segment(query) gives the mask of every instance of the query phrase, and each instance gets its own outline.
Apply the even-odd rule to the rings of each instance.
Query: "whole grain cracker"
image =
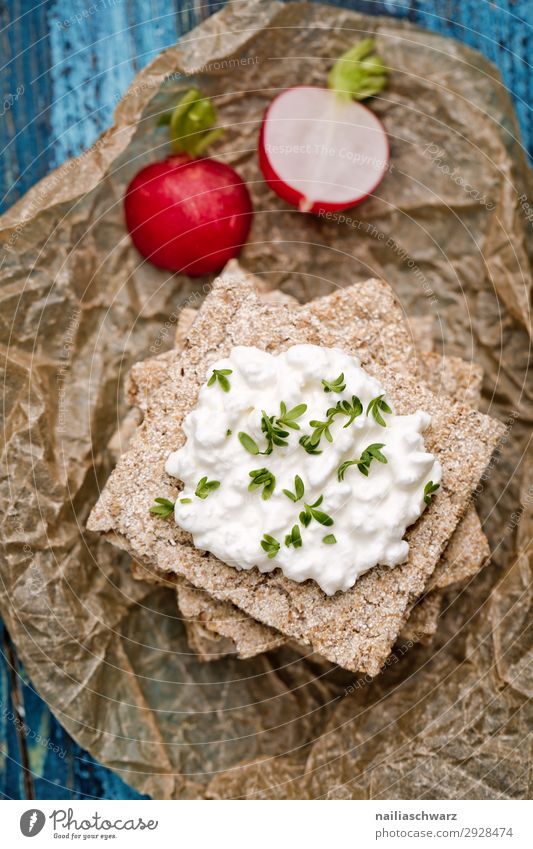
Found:
[[[426,595],[419,601],[413,607],[408,618],[401,629],[399,636],[400,641],[412,643],[421,643],[425,645],[430,644],[437,630],[443,599],[443,592],[439,590],[434,590]]]
[[[144,561],[155,557],[160,574],[176,572],[220,599],[231,601],[254,617],[311,646],[325,657],[350,669],[377,673],[398,633],[409,605],[420,595],[467,503],[468,495],[477,482],[503,429],[485,416],[457,405],[442,407],[422,383],[409,375],[410,343],[403,332],[397,314],[399,309],[389,288],[379,281],[369,281],[299,308],[261,304],[249,283],[235,273],[218,279],[188,334],[182,358],[169,367],[169,377],[152,402],[130,450],[122,457],[91,517],[90,528],[104,533]],[[313,581],[297,585],[277,572],[262,574],[255,570],[240,572],[195,549],[189,536],[169,523],[156,522],[148,511],[154,495],[173,491],[162,470],[167,454],[184,442],[180,422],[193,405],[209,365],[237,344],[254,344],[273,353],[300,342],[339,347],[358,355],[368,371],[380,377],[400,415],[424,407],[433,414],[433,424],[425,438],[429,449],[438,454],[446,472],[436,508],[435,501],[408,534],[411,544],[408,563],[391,570],[379,566],[362,576],[351,591],[327,598]],[[356,320],[364,324],[365,336],[360,345],[349,345],[343,328]],[[396,370],[387,369],[392,362]]]
[[[426,315],[424,316],[406,316],[405,320],[413,339],[416,350],[421,354],[431,353],[434,349],[434,344],[433,337],[435,325],[434,319],[432,315]]]
[[[199,661],[205,663],[215,661],[227,656],[235,654],[235,646],[231,638],[225,638],[212,632],[208,629],[204,629],[198,621],[193,622],[184,617],[183,620],[188,645]]]
[[[230,640],[230,648],[225,652],[235,654],[243,660],[278,647],[286,642],[286,638],[279,632],[253,619],[230,603],[217,601],[203,591],[182,580],[177,589],[180,610],[183,616],[202,627],[215,638],[219,636]]]
[[[187,635],[193,634],[195,624],[194,617],[198,615],[198,628],[201,633],[195,643],[202,646],[202,660],[208,655],[206,629],[214,635],[208,656],[213,660],[230,653],[247,658],[281,644],[285,639],[270,628],[249,617],[229,602],[222,602],[180,579],[176,589],[178,606],[187,617]],[[489,547],[474,507],[471,507],[460,521],[437,566],[426,589],[444,588],[461,582],[477,572],[489,555]],[[413,318],[407,321],[416,347],[422,346],[426,354],[420,361],[423,377],[436,394],[441,391],[451,396],[468,397],[468,401],[475,406],[479,404],[482,373],[481,368],[454,357],[440,369],[434,357],[430,357],[432,321],[431,317]],[[165,378],[169,359],[168,354],[163,354],[136,365],[128,381],[130,403],[136,403],[140,397],[148,399]],[[197,314],[197,309],[187,308],[180,315],[177,325],[175,343],[180,349]],[[433,623],[436,605],[417,603],[412,610],[418,620],[417,630],[421,632],[421,610],[428,610],[429,633],[434,634]],[[253,276],[254,285],[264,301],[274,298],[278,292],[261,294],[261,280]],[[236,641],[232,649],[223,648],[220,643],[220,637],[231,637]],[[283,302],[295,304],[297,300],[282,295]],[[416,633],[411,626],[409,633]]]

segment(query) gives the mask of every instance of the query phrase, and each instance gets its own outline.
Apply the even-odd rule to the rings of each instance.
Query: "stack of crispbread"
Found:
[[[398,639],[414,642],[429,640],[436,630],[444,590],[471,578],[489,557],[489,549],[471,498],[502,431],[502,425],[477,411],[481,381],[480,368],[456,358],[443,358],[431,352],[431,324],[426,318],[406,321],[389,285],[377,280],[364,281],[302,306],[280,292],[266,294],[258,280],[232,263],[216,281],[199,311],[183,310],[174,350],[134,366],[128,380],[127,395],[131,405],[140,411],[144,419],[132,436],[91,515],[88,526],[131,553],[136,577],[176,586],[178,604],[186,624],[190,647],[202,660],[215,659],[232,652],[245,659],[289,641],[351,670],[376,675]],[[182,421],[194,405],[211,363],[228,354],[233,345],[253,345],[275,353],[294,344],[307,343],[340,348],[359,357],[364,368],[379,378],[400,415],[422,409],[432,414],[432,424],[426,435],[426,446],[437,455],[444,469],[440,494],[406,535],[411,547],[407,563],[394,568],[376,567],[360,577],[352,589],[328,598],[312,580],[297,584],[276,571],[264,575],[257,570],[239,571],[194,548],[191,537],[172,522],[155,517],[148,511],[156,496],[176,498],[178,483],[163,472],[167,455],[183,444]],[[123,431],[133,430],[131,417]]]

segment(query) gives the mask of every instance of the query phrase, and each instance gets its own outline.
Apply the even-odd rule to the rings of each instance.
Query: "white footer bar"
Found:
[[[408,847],[412,849],[438,849],[445,847],[472,849],[483,846],[493,849],[530,849],[533,845],[533,803],[526,801],[491,801],[232,801],[222,802],[184,801],[171,802],[155,801],[38,801],[34,805],[27,802],[4,801],[1,810],[1,844],[7,847],[31,846],[35,848],[76,844],[98,846],[204,849],[210,846],[216,849],[325,849],[336,846],[346,849]]]

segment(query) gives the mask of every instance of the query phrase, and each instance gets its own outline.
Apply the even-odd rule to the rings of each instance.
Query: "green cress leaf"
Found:
[[[333,437],[330,429],[336,415],[341,415],[348,416],[348,421],[344,426],[344,428],[348,427],[358,416],[362,414],[363,408],[360,399],[354,395],[350,401],[344,400],[339,400],[335,406],[328,409],[326,414],[328,418],[324,421],[314,420],[308,422],[314,429],[310,436],[302,437],[300,443],[308,453],[322,453],[310,450],[318,447],[323,436],[325,437],[328,442],[333,443]],[[326,391],[343,391],[340,389],[329,389]],[[344,377],[341,374],[337,380],[338,381]]]
[[[181,498],[179,499],[180,503],[185,504],[192,503],[192,499],[188,498]]]
[[[217,382],[221,389],[226,393],[230,391],[230,383],[227,376],[233,373],[232,369],[213,369],[212,375],[208,381],[207,385],[208,387],[212,386]]]
[[[262,454],[271,454],[273,450],[274,445],[281,447],[286,447],[288,444],[285,438],[289,436],[289,432],[284,430],[276,423],[276,417],[274,416],[269,417],[263,409],[262,413],[261,426],[261,431],[265,434],[267,441],[267,450]]]
[[[256,454],[269,455],[272,453],[275,446],[284,447],[288,445],[289,430],[299,430],[300,426],[297,424],[296,419],[301,417],[307,409],[307,404],[302,404],[298,405],[288,411],[286,404],[282,401],[280,404],[280,416],[270,416],[262,409],[261,416],[261,431],[265,436],[267,445],[265,451],[260,451],[256,442],[246,434],[241,432],[239,436],[241,443],[249,453]]]
[[[346,472],[350,466],[355,465],[359,465],[359,460],[347,460],[340,464],[337,470],[337,475],[339,482],[345,481],[344,480]]]
[[[440,488],[440,484],[434,484],[431,480],[425,485],[424,492],[424,501],[427,505],[431,504],[432,499],[435,492]]]
[[[309,447],[317,447],[324,435],[328,442],[333,443],[333,438],[330,429],[336,415],[344,415],[348,416],[348,421],[344,426],[344,428],[348,427],[363,411],[362,403],[358,397],[353,395],[351,401],[343,400],[339,400],[335,406],[328,409],[326,413],[327,417],[326,421],[313,420],[309,422],[310,426],[314,428],[312,435],[300,438],[300,444],[310,453],[318,453],[320,452],[310,452]],[[326,391],[343,391],[334,389]],[[341,374],[337,380],[344,377]]]
[[[303,544],[300,530],[298,525],[295,524],[292,529],[290,534],[287,534],[285,538],[285,544],[288,548],[292,544],[294,548],[300,548]]]
[[[387,459],[380,449],[386,446],[381,443],[375,443],[368,446],[362,453],[360,459],[347,460],[340,464],[337,471],[337,476],[339,481],[343,481],[345,477],[346,472],[349,467],[355,465],[364,476],[368,476],[370,465],[374,459],[381,463],[387,464]]]
[[[323,494],[312,504],[304,504],[304,511],[301,512],[299,518],[304,527],[308,527],[312,519],[325,526],[330,526],[334,524],[334,520],[325,512],[317,509],[321,504],[323,500]]]
[[[324,536],[322,542],[328,545],[336,544],[338,542],[333,534],[329,534],[325,536]]]
[[[288,411],[285,403],[282,401],[280,404],[280,414],[276,419],[276,425],[279,427],[287,427],[291,429],[300,430],[300,425],[296,423],[296,419],[300,418],[307,410],[307,404],[300,404]]]
[[[155,515],[166,518],[172,514],[174,510],[174,503],[167,499],[163,497],[156,497],[154,500],[155,504],[150,507],[150,512]]]
[[[314,519],[320,524],[324,526],[330,526],[334,524],[334,521],[329,515],[322,511],[316,510],[310,510],[311,514]]]
[[[238,437],[241,444],[249,453],[253,455],[257,455],[260,453],[259,448],[257,444],[249,435],[244,432],[239,432]]]
[[[226,376],[220,373],[221,374],[217,374],[217,379],[220,386],[223,391],[227,393],[230,391],[230,383]]]
[[[333,442],[333,438],[329,428],[331,426],[333,419],[329,417],[326,421],[312,420],[309,422],[310,426],[314,428],[313,432],[309,437],[309,444],[313,446],[318,446],[323,436],[325,436],[326,440],[331,443]]]
[[[309,435],[304,435],[299,439],[299,443],[309,455],[317,455],[322,454],[322,450],[318,450],[317,446],[313,445],[310,441]]]
[[[392,410],[388,404],[383,400],[384,396],[383,394],[371,400],[367,407],[366,415],[371,414],[378,425],[386,428],[386,423],[381,414],[383,412],[390,414]]]
[[[338,401],[336,405],[327,411],[327,416],[331,418],[339,414],[348,416],[348,422],[342,427],[346,428],[350,426],[355,419],[362,414],[363,410],[362,404],[359,398],[353,395],[351,401],[343,400]]]
[[[220,487],[220,482],[214,480],[209,482],[207,476],[203,476],[200,480],[197,485],[195,492],[196,496],[201,499],[204,500],[214,491]]]
[[[304,485],[302,479],[296,474],[294,481],[295,492],[293,493],[287,489],[282,490],[285,495],[294,502],[296,502],[302,498],[304,494]]]
[[[308,527],[308,526],[312,520],[312,517],[309,511],[306,509],[299,514],[299,519],[300,521],[304,527]]]
[[[273,559],[279,551],[280,547],[280,543],[276,539],[270,535],[264,533],[263,539],[261,542],[261,546],[266,553],[269,559]]]
[[[252,480],[248,487],[251,492],[263,486],[262,499],[267,501],[273,493],[275,487],[276,479],[274,475],[265,468],[254,470],[248,473]]]
[[[335,380],[329,381],[322,379],[321,382],[324,388],[324,392],[327,393],[333,392],[334,393],[339,393],[345,390],[346,386],[344,379],[344,375],[342,372]]]
[[[370,455],[375,459],[384,464],[387,464],[388,460],[382,453],[380,449],[384,447],[384,444],[380,443],[372,444],[366,449]]]

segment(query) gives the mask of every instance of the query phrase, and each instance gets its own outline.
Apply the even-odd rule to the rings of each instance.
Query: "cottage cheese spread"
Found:
[[[232,567],[267,572],[279,567],[285,576],[297,582],[313,578],[327,595],[351,588],[360,575],[378,564],[394,566],[407,560],[409,545],[403,538],[407,528],[417,520],[438,488],[442,473],[440,464],[424,447],[423,432],[430,423],[430,416],[422,410],[407,416],[395,415],[380,383],[361,368],[358,359],[339,350],[299,344],[276,356],[252,347],[234,347],[229,356],[210,367],[195,408],[184,420],[185,445],[167,458],[166,472],[184,483],[174,508],[176,524],[191,533],[196,547],[210,552]]]

